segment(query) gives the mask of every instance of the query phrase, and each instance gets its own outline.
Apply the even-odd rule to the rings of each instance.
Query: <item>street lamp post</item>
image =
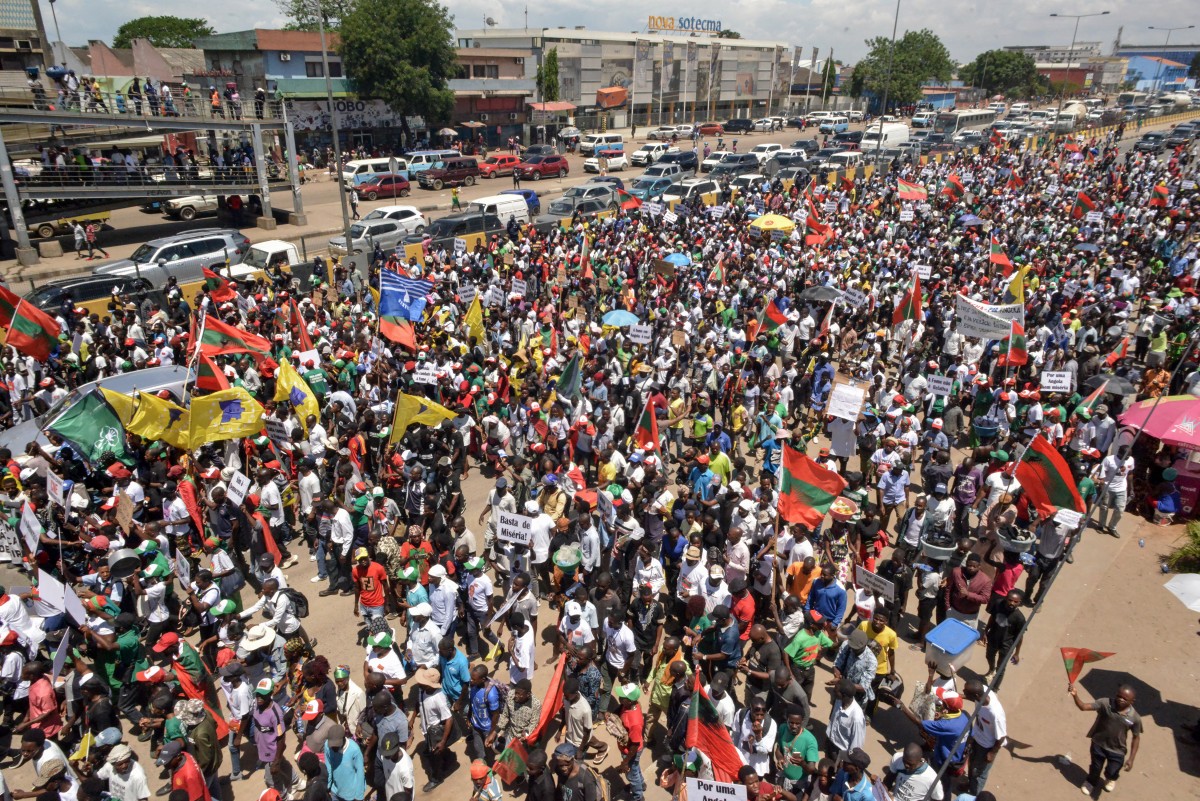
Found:
[[[879,130],[875,154],[875,169],[878,169],[880,151],[882,147],[884,118],[886,114],[888,97],[894,62],[894,53],[901,0],[897,0],[894,18],[884,89],[878,124]]]
[[[1193,23],[1191,25],[1171,27],[1148,26],[1149,30],[1166,31],[1166,39],[1164,43],[1164,50],[1169,44],[1171,35],[1174,31],[1192,29],[1196,27]],[[1162,63],[1166,55],[1160,57],[1156,66],[1156,72],[1154,80],[1152,84],[1152,92],[1155,96],[1161,93],[1161,87],[1159,84],[1159,76],[1162,70]]]
[[[1073,18],[1075,22],[1070,48],[1069,46],[1066,74],[1066,80],[1064,80],[1062,91],[1060,93],[1056,116],[1054,124],[1057,128],[1057,117],[1061,112],[1067,84],[1070,77],[1070,72],[1073,56],[1080,20],[1084,18],[1107,15],[1111,12],[1106,11],[1075,15],[1056,13],[1052,13],[1048,16],[1058,18]]]
[[[335,162],[334,176],[337,183],[341,209],[343,233],[347,262],[353,263],[353,250],[351,237],[347,194],[343,183],[341,151],[339,139],[340,117],[333,95],[324,20],[324,10],[318,0],[316,7],[316,13],[319,29],[323,70],[327,100],[331,117],[331,136]]]

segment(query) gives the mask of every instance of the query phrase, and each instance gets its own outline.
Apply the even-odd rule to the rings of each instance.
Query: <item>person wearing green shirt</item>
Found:
[[[310,359],[305,362],[306,369],[302,376],[308,386],[317,397],[319,405],[322,401],[328,390],[328,385],[326,373],[320,368],[315,366],[315,362]]]
[[[166,632],[159,639],[152,649],[156,654],[166,655],[174,648],[175,652],[168,657],[180,665],[192,680],[197,683],[203,681],[207,673],[199,653],[190,644],[183,640],[174,632]]]
[[[703,449],[706,437],[713,427],[714,422],[712,417],[706,411],[701,411],[692,419],[693,436],[691,446]]]
[[[808,697],[812,699],[815,680],[815,665],[819,660],[823,649],[830,649],[835,645],[824,631],[825,619],[817,612],[810,610],[805,616],[805,625],[785,648],[785,654],[792,659],[793,672]]]
[[[782,780],[780,784],[784,790],[798,794],[805,782],[805,776],[815,773],[820,756],[817,740],[813,734],[805,728],[805,717],[802,710],[796,706],[791,706],[787,711],[786,725],[781,727],[775,749],[775,764],[782,767]]]

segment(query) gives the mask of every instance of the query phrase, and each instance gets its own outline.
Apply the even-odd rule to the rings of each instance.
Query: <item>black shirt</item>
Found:
[[[630,625],[633,632],[636,646],[640,651],[647,651],[655,646],[658,628],[664,624],[665,618],[665,610],[662,604],[653,600],[647,603],[640,597],[632,603],[629,611]]]
[[[1018,608],[1010,611],[1006,605],[1001,605],[992,616],[987,627],[987,637],[990,644],[998,646],[1005,651],[1013,645],[1026,620],[1023,612]]]

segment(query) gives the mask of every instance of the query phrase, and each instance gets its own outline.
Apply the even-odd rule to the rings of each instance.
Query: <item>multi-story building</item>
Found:
[[[1054,45],[1018,45],[1004,46],[1003,50],[1011,52],[1017,52],[1030,56],[1036,62],[1040,64],[1076,64],[1091,57],[1102,56],[1102,42],[1075,42],[1073,48],[1070,44]]]
[[[536,93],[536,64],[532,50],[483,47],[464,47],[457,50],[458,75],[447,83],[455,95],[455,107],[450,125],[473,139],[481,138],[490,146],[497,146],[511,136],[522,134],[524,126],[529,121],[527,101]]]
[[[1170,92],[1190,88],[1194,83],[1188,79],[1188,64],[1157,56],[1145,56],[1135,55],[1127,58],[1128,65],[1125,75],[1125,82],[1133,85],[1134,90],[1148,92]]]
[[[27,79],[25,70],[29,68],[43,68],[58,61],[50,50],[37,0],[0,0],[0,87],[8,90],[25,88]]]

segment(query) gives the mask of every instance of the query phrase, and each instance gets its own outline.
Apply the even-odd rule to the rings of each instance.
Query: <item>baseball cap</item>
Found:
[[[314,720],[324,714],[324,703],[319,699],[312,699],[304,706],[301,717],[305,720]]]
[[[448,575],[446,569],[443,565],[437,564],[430,567],[428,571],[428,576],[431,578],[444,578]]]
[[[173,632],[165,632],[159,639],[152,649],[156,653],[163,653],[179,643],[179,636]]]
[[[370,558],[368,550],[364,547],[360,547],[355,550],[354,555],[355,562],[356,561],[363,558]]]
[[[256,685],[254,690],[255,694],[267,696],[273,694],[275,686],[273,681],[268,678],[262,678]]]
[[[183,749],[183,744],[182,740],[171,740],[163,746],[158,757],[154,763],[158,766],[165,766],[179,756]]]

